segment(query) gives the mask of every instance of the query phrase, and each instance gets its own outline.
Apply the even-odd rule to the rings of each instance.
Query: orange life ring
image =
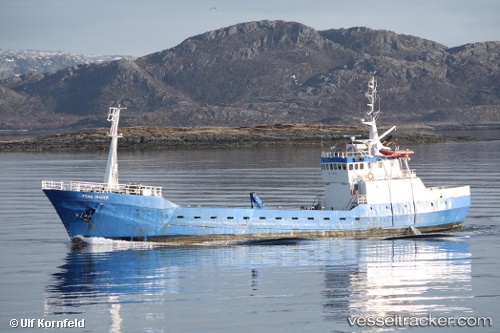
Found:
[[[367,179],[372,180],[374,179],[374,177],[372,173],[368,173],[367,178]]]

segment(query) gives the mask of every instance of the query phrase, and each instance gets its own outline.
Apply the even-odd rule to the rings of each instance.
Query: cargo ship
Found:
[[[267,208],[255,192],[249,192],[249,206],[240,208],[226,207],[205,207],[177,205],[164,196],[162,187],[136,183],[120,184],[118,174],[117,146],[119,138],[118,129],[121,107],[110,107],[107,120],[112,124],[108,134],[111,140],[104,182],[70,181],[42,181],[42,189],[54,207],[71,239],[98,237],[120,240],[159,242],[169,244],[196,244],[210,242],[240,242],[292,238],[340,237],[394,237],[440,233],[460,228],[463,224],[470,206],[470,186],[446,187],[426,187],[408,163],[414,152],[410,150],[392,148],[385,142],[395,125],[379,136],[376,122],[381,111],[374,109],[378,98],[376,79],[373,74],[369,80],[366,94],[368,107],[361,122],[367,127],[368,137],[363,139],[353,136],[349,142],[339,149],[333,146],[319,157],[319,165],[324,185],[312,205],[293,209]]]

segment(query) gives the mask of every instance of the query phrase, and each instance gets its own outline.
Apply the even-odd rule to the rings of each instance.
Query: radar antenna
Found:
[[[355,151],[356,149],[355,141],[357,141],[356,139],[357,137],[361,137],[361,135],[355,134],[351,134],[349,135],[342,135],[344,136],[342,137],[349,138],[351,142],[348,146],[352,151]]]

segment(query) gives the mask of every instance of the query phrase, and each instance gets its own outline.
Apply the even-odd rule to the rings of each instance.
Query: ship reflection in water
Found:
[[[191,331],[212,325],[222,327],[217,322],[235,321],[235,328],[246,323],[252,326],[287,328],[295,320],[295,328],[308,321],[318,328],[335,326],[349,330],[346,317],[354,316],[426,315],[430,313],[459,316],[471,311],[467,306],[467,299],[472,297],[469,237],[442,237],[434,238],[381,240],[324,239],[232,246],[185,248],[157,248],[137,249],[137,243],[123,243],[104,240],[67,253],[66,261],[53,276],[46,290],[46,316],[82,315],[89,312],[101,313],[111,332],[130,331],[131,326],[149,327],[157,332],[167,332],[177,327],[179,331]]]

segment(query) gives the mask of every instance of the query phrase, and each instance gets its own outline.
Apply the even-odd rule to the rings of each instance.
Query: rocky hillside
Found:
[[[122,126],[152,125],[157,126],[241,126],[262,123],[355,123],[366,106],[364,94],[370,73],[376,71],[383,113],[380,122],[500,123],[500,42],[475,43],[452,48],[421,38],[365,28],[318,31],[299,23],[279,21],[260,21],[239,24],[189,38],[175,47],[132,60],[124,59],[104,63],[76,65],[53,73],[42,74],[38,72],[9,78],[0,82],[0,129],[80,129],[107,126],[105,119],[108,106],[119,104],[129,107],[122,115]]]

